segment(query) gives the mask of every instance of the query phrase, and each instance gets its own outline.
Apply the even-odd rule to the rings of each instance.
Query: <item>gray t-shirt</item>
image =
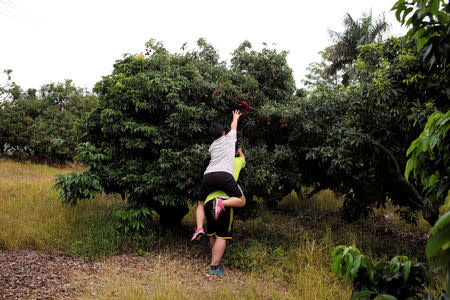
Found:
[[[204,173],[205,174],[215,172],[227,172],[233,175],[234,166],[235,150],[235,145],[237,140],[236,135],[236,130],[230,130],[228,134],[217,139],[210,145],[209,151],[211,158],[210,162]]]

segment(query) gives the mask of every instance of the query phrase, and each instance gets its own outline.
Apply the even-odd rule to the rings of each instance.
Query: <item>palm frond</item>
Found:
[[[328,74],[335,74],[340,70],[351,64],[358,54],[358,46],[381,40],[383,34],[388,30],[389,25],[385,20],[385,15],[381,14],[378,18],[374,19],[371,10],[367,13],[365,13],[357,20],[353,19],[349,13],[344,16],[343,23],[345,27],[344,32],[338,32],[329,30],[329,35],[335,44],[327,48],[328,59],[331,63],[330,67],[326,70]]]

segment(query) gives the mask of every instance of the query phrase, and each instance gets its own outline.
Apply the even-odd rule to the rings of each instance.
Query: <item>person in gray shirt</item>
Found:
[[[204,234],[202,226],[205,219],[204,202],[207,196],[211,193],[217,190],[222,190],[230,197],[225,200],[218,198],[212,200],[213,210],[212,208],[213,218],[216,220],[226,207],[241,207],[245,206],[246,200],[242,191],[233,177],[234,167],[235,150],[237,138],[237,129],[238,121],[242,113],[236,109],[233,113],[233,119],[230,126],[230,131],[226,134],[221,124],[216,123],[211,125],[207,132],[214,140],[209,148],[209,152],[211,157],[210,162],[204,173],[199,192],[198,204],[196,212],[197,229],[192,240],[196,239],[200,235]]]

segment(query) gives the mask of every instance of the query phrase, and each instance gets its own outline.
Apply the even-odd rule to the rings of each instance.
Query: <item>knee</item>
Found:
[[[240,197],[241,201],[241,207],[244,207],[246,203],[246,199],[244,195],[243,195]]]
[[[204,210],[204,201],[198,201],[196,211],[203,210]]]

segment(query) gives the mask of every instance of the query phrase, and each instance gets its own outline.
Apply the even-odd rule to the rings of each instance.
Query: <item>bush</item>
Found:
[[[53,83],[42,86],[39,92],[33,89],[22,92],[19,86],[13,85],[14,93],[5,101],[0,103],[0,155],[22,158],[35,158],[42,159],[52,162],[64,162],[73,160],[75,148],[80,138],[74,128],[75,123],[83,113],[90,111],[97,101],[96,97],[82,89],[75,86],[68,80],[63,83]]]
[[[177,225],[188,211],[188,203],[196,203],[199,184],[209,159],[208,148],[211,141],[207,134],[207,129],[212,122],[220,122],[227,127],[231,122],[233,109],[240,109],[245,113],[240,121],[238,139],[248,158],[247,168],[243,172],[240,183],[249,199],[254,195],[262,196],[271,201],[280,201],[279,193],[290,191],[298,181],[299,173],[292,161],[292,151],[282,145],[286,141],[287,131],[278,118],[267,120],[269,106],[290,102],[295,91],[292,73],[286,62],[286,52],[278,53],[274,50],[264,49],[260,52],[251,51],[251,45],[246,41],[234,53],[231,68],[227,68],[225,62],[219,62],[217,52],[201,38],[198,42],[199,51],[187,51],[171,54],[159,43],[149,41],[146,54],[128,55],[115,63],[113,72],[97,83],[94,90],[99,95],[99,104],[77,124],[83,140],[77,150],[76,160],[89,168],[86,173],[96,184],[84,185],[82,174],[59,177],[56,188],[60,189],[65,203],[73,203],[98,191],[98,186],[107,193],[119,193],[126,197],[132,206],[153,209],[160,215],[160,223],[166,225]]]
[[[353,247],[338,246],[332,253],[334,259],[331,267],[334,274],[336,275],[340,274],[345,275],[347,284],[351,282],[354,289],[351,299],[375,299],[379,297],[386,300],[403,299],[414,299],[427,296],[426,288],[430,281],[430,274],[427,266],[419,262],[410,261],[404,256],[399,256],[395,257],[390,261],[380,260],[374,264],[369,258],[363,255],[357,248]]]

